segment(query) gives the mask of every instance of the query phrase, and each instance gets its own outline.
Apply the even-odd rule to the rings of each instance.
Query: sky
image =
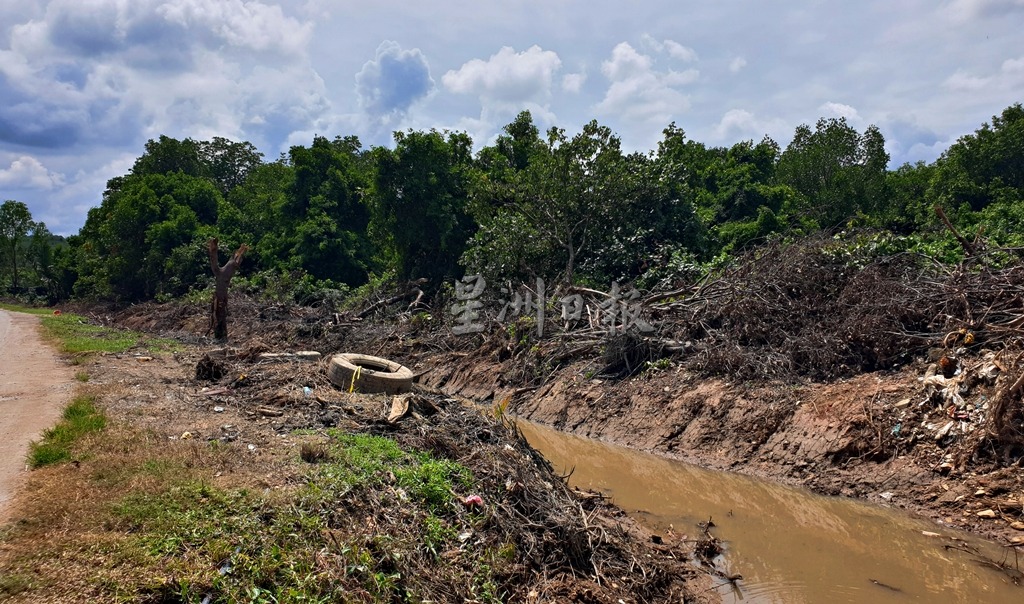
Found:
[[[627,151],[653,151],[670,122],[682,128],[690,139],[719,147],[769,136],[785,147],[799,124],[813,125],[820,118],[845,117],[858,131],[875,124],[884,134],[893,165],[934,160],[952,143],[1024,98],[1024,0],[703,0],[507,0],[503,1],[289,0],[0,0],[0,200],[20,200],[56,234],[76,234],[89,209],[100,204],[107,179],[127,173],[148,140],[166,136],[207,140],[215,136],[252,143],[272,161],[294,145],[310,145],[314,136],[358,136],[365,146],[391,145],[394,130],[447,129],[468,132],[478,148],[489,143],[522,109],[530,110],[541,131],[556,125],[572,135],[593,118],[613,129]]]

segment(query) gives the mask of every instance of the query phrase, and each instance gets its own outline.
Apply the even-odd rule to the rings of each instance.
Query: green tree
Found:
[[[26,204],[13,200],[6,200],[0,207],[0,243],[3,247],[3,253],[6,266],[9,267],[12,277],[12,286],[17,289],[20,285],[19,276],[19,250],[22,246],[25,238],[34,225],[31,214]]]
[[[936,163],[936,173],[932,185],[931,195],[936,202],[952,213],[963,207],[978,211],[993,203],[1013,204],[1024,200],[1024,106],[1018,103],[1005,109],[1000,116],[993,116],[991,124],[986,123],[973,134],[963,136],[942,155]]]
[[[319,280],[328,279],[358,286],[367,281],[373,254],[373,247],[367,233],[371,214],[364,196],[371,180],[365,170],[359,143],[354,137],[331,140],[317,136],[310,147],[293,146],[289,153],[293,174],[286,189],[282,211],[292,230],[287,242],[290,246],[290,254],[299,267]]]
[[[930,164],[920,161],[914,164],[905,163],[896,170],[888,172],[886,179],[888,205],[875,215],[878,225],[895,231],[902,234],[909,234],[935,221],[934,204],[930,191],[936,170],[935,164]]]
[[[209,172],[200,155],[200,144],[189,138],[180,141],[162,134],[157,140],[149,140],[145,145],[145,152],[135,162],[131,170],[132,175],[140,176],[152,174],[170,174],[180,172],[190,176],[199,177],[208,177]]]
[[[572,284],[578,279],[604,284],[612,280],[632,280],[656,268],[668,258],[680,258],[703,246],[705,231],[694,211],[691,190],[674,152],[667,151],[654,158],[638,153],[623,155],[619,139],[607,128],[592,121],[571,139],[559,128],[550,129],[546,140],[540,139],[526,111],[505,128],[505,133],[479,154],[480,177],[474,189],[474,215],[482,224],[462,262],[468,269],[502,281],[516,281],[534,277],[561,278]],[[670,126],[669,140],[675,151],[688,150],[681,131]]]
[[[164,174],[131,175],[110,180],[101,205],[89,211],[86,222],[74,243],[77,247],[77,270],[79,277],[75,290],[80,295],[110,297],[124,301],[146,300],[158,295],[180,295],[205,277],[205,242],[215,234],[218,209],[222,202],[219,192],[209,179],[191,176],[181,172]]]
[[[627,163],[622,153],[620,140],[606,127],[592,121],[585,125],[580,133],[570,139],[561,128],[549,129],[544,152],[536,155],[517,182],[517,204],[515,211],[521,213],[542,238],[559,251],[564,281],[573,285],[579,261],[592,251],[595,243],[607,236],[613,220],[621,214],[627,177]]]
[[[199,159],[205,166],[205,172],[215,183],[223,195],[227,195],[235,188],[242,184],[251,172],[263,164],[263,155],[255,146],[248,142],[236,142],[220,137],[215,137],[211,140],[199,142],[197,151]]]
[[[729,148],[708,148],[698,142],[687,140],[683,131],[673,124],[664,131],[664,139],[659,145],[657,160],[667,186],[680,198],[690,200],[700,220],[700,227],[707,234],[699,237],[690,236],[686,244],[692,252],[705,259],[724,249],[730,251],[772,233],[787,228],[787,216],[794,202],[795,194],[791,187],[776,182],[776,164],[779,154],[779,146],[767,136],[755,145],[752,141],[742,141]]]
[[[459,275],[458,261],[476,227],[467,210],[474,165],[472,154],[472,140],[465,133],[429,131],[420,131],[394,132],[395,149],[375,148],[372,155],[376,171],[373,190],[373,229],[385,242],[399,277],[404,279],[427,278],[436,288],[444,278]]]
[[[27,252],[28,263],[36,275],[36,282],[45,286],[50,293],[54,293],[55,278],[54,267],[54,253],[55,241],[61,240],[52,234],[42,221],[33,223],[31,236],[29,240]]]
[[[235,142],[222,137],[215,137],[209,141],[196,141],[190,138],[180,140],[162,134],[158,139],[147,141],[144,153],[134,163],[130,174],[138,176],[153,174],[171,174],[180,172],[190,176],[210,179],[224,196],[244,182],[249,173],[262,164],[262,154],[250,142]]]
[[[860,212],[873,212],[885,206],[885,182],[889,157],[884,148],[884,139],[876,127],[870,125],[862,136],[842,118],[822,119],[817,122],[815,131],[803,124],[796,129],[793,140],[782,154],[777,165],[777,174],[780,182],[790,186],[801,196],[806,217],[825,228],[837,226]]]
[[[672,280],[673,276],[667,268],[680,258],[694,259],[706,250],[708,232],[696,213],[692,198],[686,187],[680,187],[672,174],[671,163],[664,156],[652,157],[638,153],[625,156],[625,167],[617,204],[610,208],[609,227],[600,231],[594,245],[594,253],[583,264],[584,271],[591,280],[604,284],[613,281],[635,281],[650,282],[652,277]]]
[[[294,219],[286,217],[285,208],[288,203],[288,193],[294,179],[294,169],[286,160],[262,164],[252,169],[241,184],[230,191],[227,198],[229,207],[219,213],[218,227],[229,247],[236,248],[240,243],[247,242],[253,248],[246,265],[262,270],[286,270],[292,267],[284,266],[294,244]]]

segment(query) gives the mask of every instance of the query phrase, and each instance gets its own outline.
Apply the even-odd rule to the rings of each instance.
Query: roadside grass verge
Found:
[[[65,594],[54,601],[171,602],[240,602],[265,603],[426,601],[437,595],[437,586],[464,584],[483,602],[497,602],[492,569],[500,567],[505,555],[465,537],[483,528],[487,518],[461,505],[462,495],[477,487],[468,468],[423,452],[406,451],[385,437],[336,432],[302,437],[305,444],[324,452],[312,462],[303,460],[298,442],[289,447],[285,458],[273,463],[283,488],[269,489],[259,483],[268,466],[246,473],[251,454],[239,445],[191,440],[167,441],[166,437],[117,424],[107,428],[102,439],[89,439],[79,465],[54,465],[38,476],[33,492],[39,514],[16,524],[0,541],[9,552],[5,561],[0,553],[0,596],[17,596],[27,602],[39,595]],[[47,437],[58,441],[74,431],[61,422]],[[77,418],[94,417],[84,403],[65,414]],[[229,480],[217,477],[224,468],[234,469]]]
[[[456,544],[458,532],[451,523],[462,513],[455,501],[455,490],[473,486],[469,470],[451,461],[435,459],[425,453],[404,451],[387,438],[363,435],[347,435],[334,432],[323,446],[328,453],[314,465],[295,468],[305,483],[285,494],[265,495],[246,488],[220,489],[204,479],[178,479],[150,491],[130,493],[113,507],[113,512],[130,534],[144,574],[162,575],[157,581],[161,598],[172,594],[183,601],[199,601],[208,596],[215,602],[264,602],[405,601],[415,593],[415,579],[400,571],[398,567],[418,558],[431,558],[446,545]],[[413,523],[396,526],[374,517],[399,512]]]
[[[96,396],[89,394],[83,394],[74,398],[65,408],[60,421],[53,427],[44,431],[42,440],[31,443],[28,457],[29,465],[34,469],[72,459],[72,448],[84,435],[104,429],[106,425],[106,416],[95,406]]]
[[[40,316],[44,337],[57,344],[59,350],[76,358],[95,353],[115,354],[124,352],[134,347],[140,347],[159,352],[174,352],[180,349],[180,345],[173,340],[164,338],[152,338],[138,332],[95,325],[89,323],[84,317],[71,313],[54,314],[54,310],[46,308],[36,308],[0,303],[0,309]]]
[[[0,309],[9,311],[42,316],[48,315],[52,315],[53,310],[48,308],[31,307],[8,303],[0,302]]]

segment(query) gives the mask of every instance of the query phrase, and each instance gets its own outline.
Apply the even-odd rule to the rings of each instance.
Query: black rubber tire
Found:
[[[411,370],[396,362],[375,356],[347,353],[333,356],[328,367],[328,377],[333,384],[347,392],[351,387],[354,392],[395,394],[411,391],[414,376]]]

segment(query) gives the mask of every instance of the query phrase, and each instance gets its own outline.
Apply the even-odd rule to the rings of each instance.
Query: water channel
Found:
[[[730,574],[742,574],[738,591],[726,582],[717,589],[725,602],[762,603],[882,602],[975,603],[1024,603],[1024,588],[1013,585],[1012,575],[979,562],[983,558],[1016,566],[1013,552],[968,535],[897,511],[853,500],[826,497],[730,473],[708,471],[686,464],[522,422],[520,426],[529,442],[562,473],[572,472],[569,482],[575,486],[609,494],[617,505],[653,529],[696,538],[702,534],[696,523],[713,519],[712,533],[725,543],[725,553],[718,566]],[[947,549],[947,545],[977,549],[978,556],[958,549]],[[1020,568],[1024,570],[1024,552],[1020,552]]]

